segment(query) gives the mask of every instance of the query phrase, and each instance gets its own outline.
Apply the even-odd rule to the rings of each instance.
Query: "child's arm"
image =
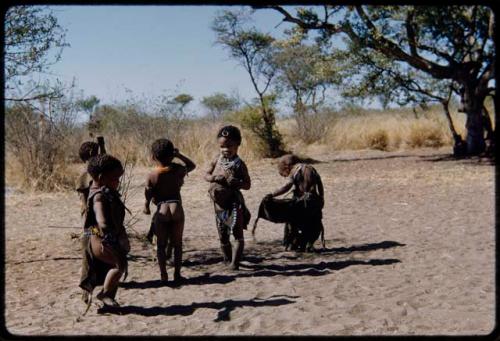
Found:
[[[216,182],[221,183],[225,182],[225,177],[221,175],[215,175],[217,176],[212,175],[216,165],[216,160],[213,160],[209,165],[207,169],[206,170],[204,177],[205,181],[210,182]]]
[[[94,196],[93,202],[93,206],[96,220],[99,230],[104,234],[107,234],[109,229],[108,224],[108,216],[106,213],[107,206],[105,200],[106,202],[106,200],[101,193],[99,193]]]
[[[273,197],[281,195],[286,193],[292,188],[293,184],[293,179],[290,177],[289,177],[287,182],[285,185],[269,194],[267,196]]]
[[[104,138],[103,136],[97,136],[97,142],[99,146],[99,154],[106,154],[106,152]]]
[[[88,195],[90,186],[88,181],[87,180],[87,173],[86,171],[80,175],[76,182],[76,190],[79,196],[81,209],[81,216],[82,214],[82,217],[86,210],[87,202]]]
[[[80,212],[82,216],[83,216],[86,210],[86,205],[87,205],[86,201],[86,197],[84,193],[80,192],[78,193],[80,200],[80,205],[81,207]]]
[[[174,149],[174,157],[176,157],[182,161],[185,165],[186,169],[186,173],[188,173],[194,170],[196,167],[195,163],[187,157],[182,154],[177,150],[179,149]]]
[[[243,161],[241,164],[242,179],[231,177],[228,181],[228,183],[232,188],[239,189],[249,190],[251,187],[251,181],[246,164]]]
[[[153,187],[151,183],[151,175],[152,174],[148,175],[146,182],[145,190],[144,195],[145,193],[145,203],[143,211],[144,214],[148,215],[151,213],[150,210],[150,204],[152,197],[152,191]]]

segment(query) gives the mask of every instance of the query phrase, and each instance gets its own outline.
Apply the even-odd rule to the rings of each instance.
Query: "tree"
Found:
[[[275,126],[275,116],[273,110],[267,106],[269,102],[265,98],[269,90],[276,71],[272,63],[272,55],[274,38],[267,34],[261,33],[254,27],[247,29],[243,28],[249,21],[249,14],[243,11],[239,12],[224,11],[217,15],[212,24],[212,28],[217,36],[216,43],[226,48],[230,53],[231,57],[237,60],[245,69],[248,73],[253,86],[257,94],[260,105],[264,129],[262,133],[259,137],[264,139],[268,146],[267,156],[275,157],[283,154],[282,138]]]
[[[75,132],[77,110],[73,93],[69,93],[61,98],[55,98],[46,97],[28,102],[21,101],[8,103],[5,108],[5,148],[21,166],[21,173],[23,181],[23,187],[42,190],[46,189],[53,190],[62,182],[68,180],[63,171],[68,163],[68,146]]]
[[[321,138],[326,128],[318,118],[318,110],[325,101],[325,93],[328,87],[339,82],[334,60],[330,56],[323,54],[320,45],[307,45],[300,39],[296,39],[296,36],[292,32],[289,39],[283,40],[277,42],[278,47],[273,57],[273,62],[277,70],[277,79],[278,85],[284,92],[291,93],[293,110],[298,129],[299,137],[309,143]]]
[[[184,109],[190,102],[194,100],[194,99],[191,95],[183,93],[176,96],[173,100],[173,102],[179,106],[179,110],[182,116],[184,113]]]
[[[36,73],[41,73],[46,71],[48,67],[60,59],[63,48],[69,45],[65,41],[65,30],[59,25],[55,16],[47,7],[37,6],[13,6],[8,9],[5,16],[4,64],[5,88],[7,95],[11,96],[5,100],[22,101],[37,100],[44,97],[56,97],[56,91],[41,87],[39,83],[31,83],[31,89],[20,89],[26,84],[25,79]]]
[[[453,81],[460,90],[460,94],[467,117],[466,124],[467,135],[466,139],[468,155],[479,155],[484,149],[484,125],[482,112],[485,98],[496,90],[490,85],[494,81],[495,63],[494,28],[495,24],[494,14],[490,8],[483,6],[364,6],[358,5],[349,7],[333,6],[324,6],[321,16],[315,10],[299,8],[296,17],[280,6],[269,6],[283,15],[283,20],[297,25],[305,31],[318,30],[326,40],[333,35],[341,33],[357,45],[380,53],[393,62],[400,63],[425,73],[435,79]]]
[[[81,110],[86,113],[89,117],[89,121],[88,128],[90,137],[93,137],[94,134],[99,128],[100,123],[94,115],[95,112],[100,102],[100,100],[95,96],[89,96],[91,97],[81,99],[76,102],[76,106]]]
[[[203,98],[201,103],[207,110],[210,117],[214,120],[220,119],[226,114],[234,110],[236,110],[239,104],[238,100],[236,98],[230,97],[225,94],[221,93],[214,93],[214,94]]]

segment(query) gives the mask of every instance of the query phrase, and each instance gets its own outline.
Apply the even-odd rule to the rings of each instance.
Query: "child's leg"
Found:
[[[171,257],[172,259],[172,242],[170,237],[167,242],[166,252],[166,256],[167,264],[171,266],[173,263]]]
[[[88,245],[89,237],[84,232],[82,239],[81,245],[82,249],[82,259],[81,278],[80,282],[81,281],[86,277],[89,269],[86,250]],[[89,294],[88,290],[82,289],[82,300],[86,303],[88,303],[89,298]]]
[[[230,268],[235,270],[239,268],[239,264],[241,260],[243,254],[244,246],[244,239],[243,230],[241,226],[235,226],[233,229],[233,234],[235,238],[234,247],[232,251],[232,261],[230,265]]]
[[[285,223],[284,230],[283,245],[285,246],[285,250],[289,250],[288,249],[291,243],[291,228],[289,223]]]
[[[309,227],[311,228],[310,234],[307,241],[306,247],[306,251],[309,252],[313,252],[314,250],[314,244],[316,241],[320,236],[323,229],[323,225],[321,219],[319,218],[314,218],[316,219],[311,219],[311,222]]]
[[[166,257],[165,250],[168,238],[168,233],[169,225],[168,227],[169,222],[165,216],[158,213],[155,218],[155,226],[154,228],[157,239],[157,257],[161,278],[162,281],[168,281],[168,275],[166,269]]]
[[[162,276],[162,280],[167,280],[166,263],[169,254],[174,250],[174,280],[180,279],[180,270],[182,262],[182,239],[184,224],[184,212],[181,204],[177,202],[163,203],[158,212],[161,222],[158,228],[164,231],[157,234],[158,246],[158,259]],[[167,247],[167,254],[165,254],[165,250]]]
[[[150,226],[149,230],[146,237],[148,241],[152,244],[153,243],[154,227],[155,226],[154,224],[155,216],[153,215]]]
[[[102,245],[102,239],[92,234],[91,239],[91,247],[94,257],[106,263],[114,266],[114,268],[110,269],[105,277],[102,294],[98,298],[109,305],[117,305],[113,297],[115,296],[119,281],[125,270],[126,265],[117,252],[117,251],[107,246]]]
[[[179,281],[183,278],[181,276],[182,254],[182,241],[184,225],[184,214],[182,208],[182,206],[178,205],[174,212],[174,221],[172,225],[172,232],[169,244],[170,248],[174,250],[174,281]]]
[[[221,249],[223,254],[224,262],[226,263],[230,263],[232,259],[232,247],[230,241],[229,229],[221,220],[216,217],[216,221],[218,234],[220,242]]]

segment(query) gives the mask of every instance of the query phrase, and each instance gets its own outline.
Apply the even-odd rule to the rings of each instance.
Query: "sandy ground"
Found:
[[[310,156],[320,161],[315,166],[323,178],[326,193],[324,215],[326,250],[316,254],[296,254],[281,247],[282,225],[260,221],[254,240],[247,230],[245,259],[239,272],[231,272],[222,266],[212,208],[207,193],[208,184],[202,180],[203,164],[187,178],[182,192],[186,215],[183,274],[189,281],[180,288],[160,285],[158,268],[152,259],[153,247],[133,236],[128,277],[119,290],[116,300],[123,306],[115,311],[102,310],[96,303],[82,320],[76,319],[85,308],[78,286],[80,258],[78,199],[76,193],[36,194],[9,193],[6,198],[5,263],[5,316],[7,331],[19,335],[366,335],[465,335],[488,334],[493,330],[495,321],[495,245],[494,166],[483,160],[451,161],[445,158],[449,149],[386,153],[373,151],[322,153]],[[243,193],[254,216],[260,199],[283,182],[270,159],[249,166],[253,188]],[[129,231],[131,235],[142,235],[148,230],[150,218],[141,213],[145,168],[136,168],[126,203],[138,219]]]

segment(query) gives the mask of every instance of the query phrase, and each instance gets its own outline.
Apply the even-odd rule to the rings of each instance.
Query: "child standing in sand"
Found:
[[[222,252],[226,263],[230,263],[230,268],[234,270],[238,269],[242,257],[244,246],[244,238],[243,229],[245,229],[250,219],[250,213],[245,204],[243,196],[240,191],[241,189],[248,190],[251,186],[251,182],[246,165],[238,155],[238,149],[241,143],[241,134],[238,128],[230,125],[220,129],[217,135],[220,153],[210,164],[205,175],[205,180],[211,183],[209,190],[210,196],[214,204],[217,228]],[[230,242],[230,235],[231,231],[235,239],[234,249]]]
[[[181,277],[182,249],[182,240],[184,224],[184,213],[181,200],[180,189],[184,182],[184,177],[196,167],[194,163],[188,158],[175,149],[171,141],[167,139],[159,139],[154,141],[151,147],[152,158],[158,166],[147,176],[145,192],[145,200],[144,214],[150,214],[150,202],[152,201],[158,207],[152,218],[152,229],[157,238],[157,257],[162,281],[168,281],[168,275],[166,269],[166,259],[165,249],[169,244],[173,248],[174,254],[174,283],[180,284],[183,278]],[[175,157],[181,160],[185,166],[172,162]]]
[[[127,268],[127,254],[130,250],[130,244],[123,224],[125,213],[125,207],[117,190],[119,185],[120,178],[123,174],[124,170],[120,161],[109,154],[101,154],[90,158],[87,170],[92,179],[87,202],[87,212],[85,222],[85,230],[89,238],[85,250],[88,263],[88,268],[80,282],[80,287],[91,294],[96,286],[103,285],[103,289],[95,296],[107,306],[119,306],[115,299],[120,278],[125,272]]]
[[[98,143],[91,141],[87,141],[82,143],[79,149],[79,156],[81,161],[85,163],[85,168],[78,177],[76,183],[76,190],[78,193],[80,200],[80,213],[83,220],[85,222],[87,207],[87,201],[92,180],[87,171],[88,160],[97,155],[99,151],[99,147]],[[81,274],[82,280],[88,270],[88,264],[85,249],[88,242],[88,236],[84,228],[83,235],[81,239],[82,253],[82,267]],[[89,299],[88,291],[82,289],[82,300],[87,304]]]
[[[293,186],[293,201],[292,212],[290,212],[290,223],[285,224],[285,230],[284,243],[287,248],[290,244],[292,250],[305,251],[313,251],[313,244],[324,231],[322,220],[322,209],[324,205],[324,191],[322,181],[320,176],[314,167],[308,164],[301,163],[298,157],[292,154],[287,154],[280,158],[278,164],[278,171],[280,175],[287,178],[286,183],[281,187],[266,196],[272,198],[287,193]],[[324,237],[322,239],[324,243]]]

